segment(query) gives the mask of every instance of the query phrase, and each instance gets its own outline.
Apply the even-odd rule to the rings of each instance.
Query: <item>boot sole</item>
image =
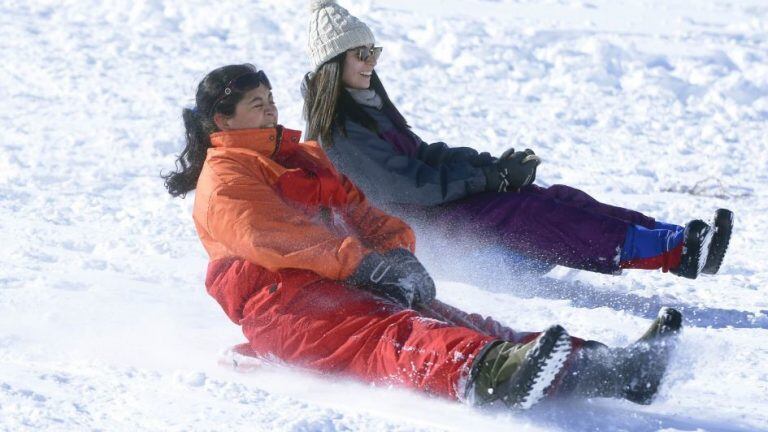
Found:
[[[571,338],[562,326],[554,325],[540,335],[535,346],[530,349],[520,367],[506,383],[499,387],[503,395],[502,399],[507,405],[513,408],[525,410],[535,405],[543,399],[558,375],[562,370],[572,350]]]
[[[719,270],[728,247],[733,227],[733,212],[726,209],[718,209],[716,212],[713,227],[714,235],[713,233],[712,240],[705,264],[700,273],[709,274],[716,274]]]
[[[679,276],[691,279],[696,279],[706,263],[707,254],[703,253],[709,251],[709,246],[712,239],[713,231],[706,223],[700,220],[693,220],[685,227],[684,242],[681,263],[679,268],[673,272]]]

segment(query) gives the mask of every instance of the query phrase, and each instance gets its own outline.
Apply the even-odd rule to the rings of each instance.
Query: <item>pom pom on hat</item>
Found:
[[[314,12],[318,10],[331,4],[335,4],[337,2],[334,0],[310,0],[310,12]]]
[[[311,61],[315,71],[325,62],[349,49],[361,46],[375,44],[375,38],[369,27],[364,23],[351,14],[334,0],[310,0],[311,14],[310,12],[308,49]]]

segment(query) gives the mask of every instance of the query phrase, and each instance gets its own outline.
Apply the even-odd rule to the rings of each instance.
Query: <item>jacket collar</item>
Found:
[[[278,125],[276,128],[252,129],[241,129],[216,132],[210,135],[211,143],[214,148],[239,148],[253,150],[265,155],[270,156],[274,155],[283,146],[293,146],[298,145],[301,135],[300,131],[288,129]]]

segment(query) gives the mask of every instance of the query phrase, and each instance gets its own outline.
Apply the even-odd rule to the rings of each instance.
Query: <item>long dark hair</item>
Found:
[[[247,73],[256,71],[255,65],[247,64],[224,66],[214,70],[207,74],[197,87],[195,107],[182,109],[182,116],[185,128],[186,145],[179,155],[176,161],[176,171],[160,176],[164,179],[166,188],[173,197],[185,197],[187,193],[195,189],[199,177],[206,157],[207,150],[211,147],[210,134],[219,131],[213,119],[214,115],[218,113],[228,116],[234,115],[236,106],[245,93],[258,86],[232,87],[231,93],[224,95],[225,87],[234,80]]]
[[[307,139],[314,140],[319,140],[325,148],[333,145],[332,136],[334,127],[338,128],[340,132],[346,136],[345,121],[349,119],[373,131],[377,131],[378,126],[373,118],[365,112],[344,87],[342,80],[344,62],[346,53],[342,53],[320,66],[316,72],[307,74],[302,85],[304,96],[304,107],[303,114],[307,124]],[[375,70],[372,75],[371,86],[382,99],[384,111],[389,115],[396,126],[406,129],[410,127],[403,116],[391,101]]]

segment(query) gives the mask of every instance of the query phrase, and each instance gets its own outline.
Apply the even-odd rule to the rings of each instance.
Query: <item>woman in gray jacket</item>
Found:
[[[531,150],[519,151],[509,150],[497,158],[466,147],[450,147],[442,142],[427,144],[416,135],[388,96],[374,69],[382,52],[368,26],[332,0],[311,1],[312,10],[309,29],[309,50],[314,70],[305,77],[303,84],[308,139],[319,140],[338,170],[361,187],[375,205],[397,214],[416,226],[442,226],[455,233],[471,233],[493,239],[502,245],[510,256],[523,257],[550,266],[556,265],[617,275],[624,268],[658,269],[693,279],[701,273],[713,274],[718,271],[728,245],[733,221],[732,213],[724,208],[717,211],[712,226],[700,220],[691,221],[685,227],[660,221],[635,211],[601,203],[582,191],[565,185],[556,185],[546,188],[533,184],[540,160]]]

